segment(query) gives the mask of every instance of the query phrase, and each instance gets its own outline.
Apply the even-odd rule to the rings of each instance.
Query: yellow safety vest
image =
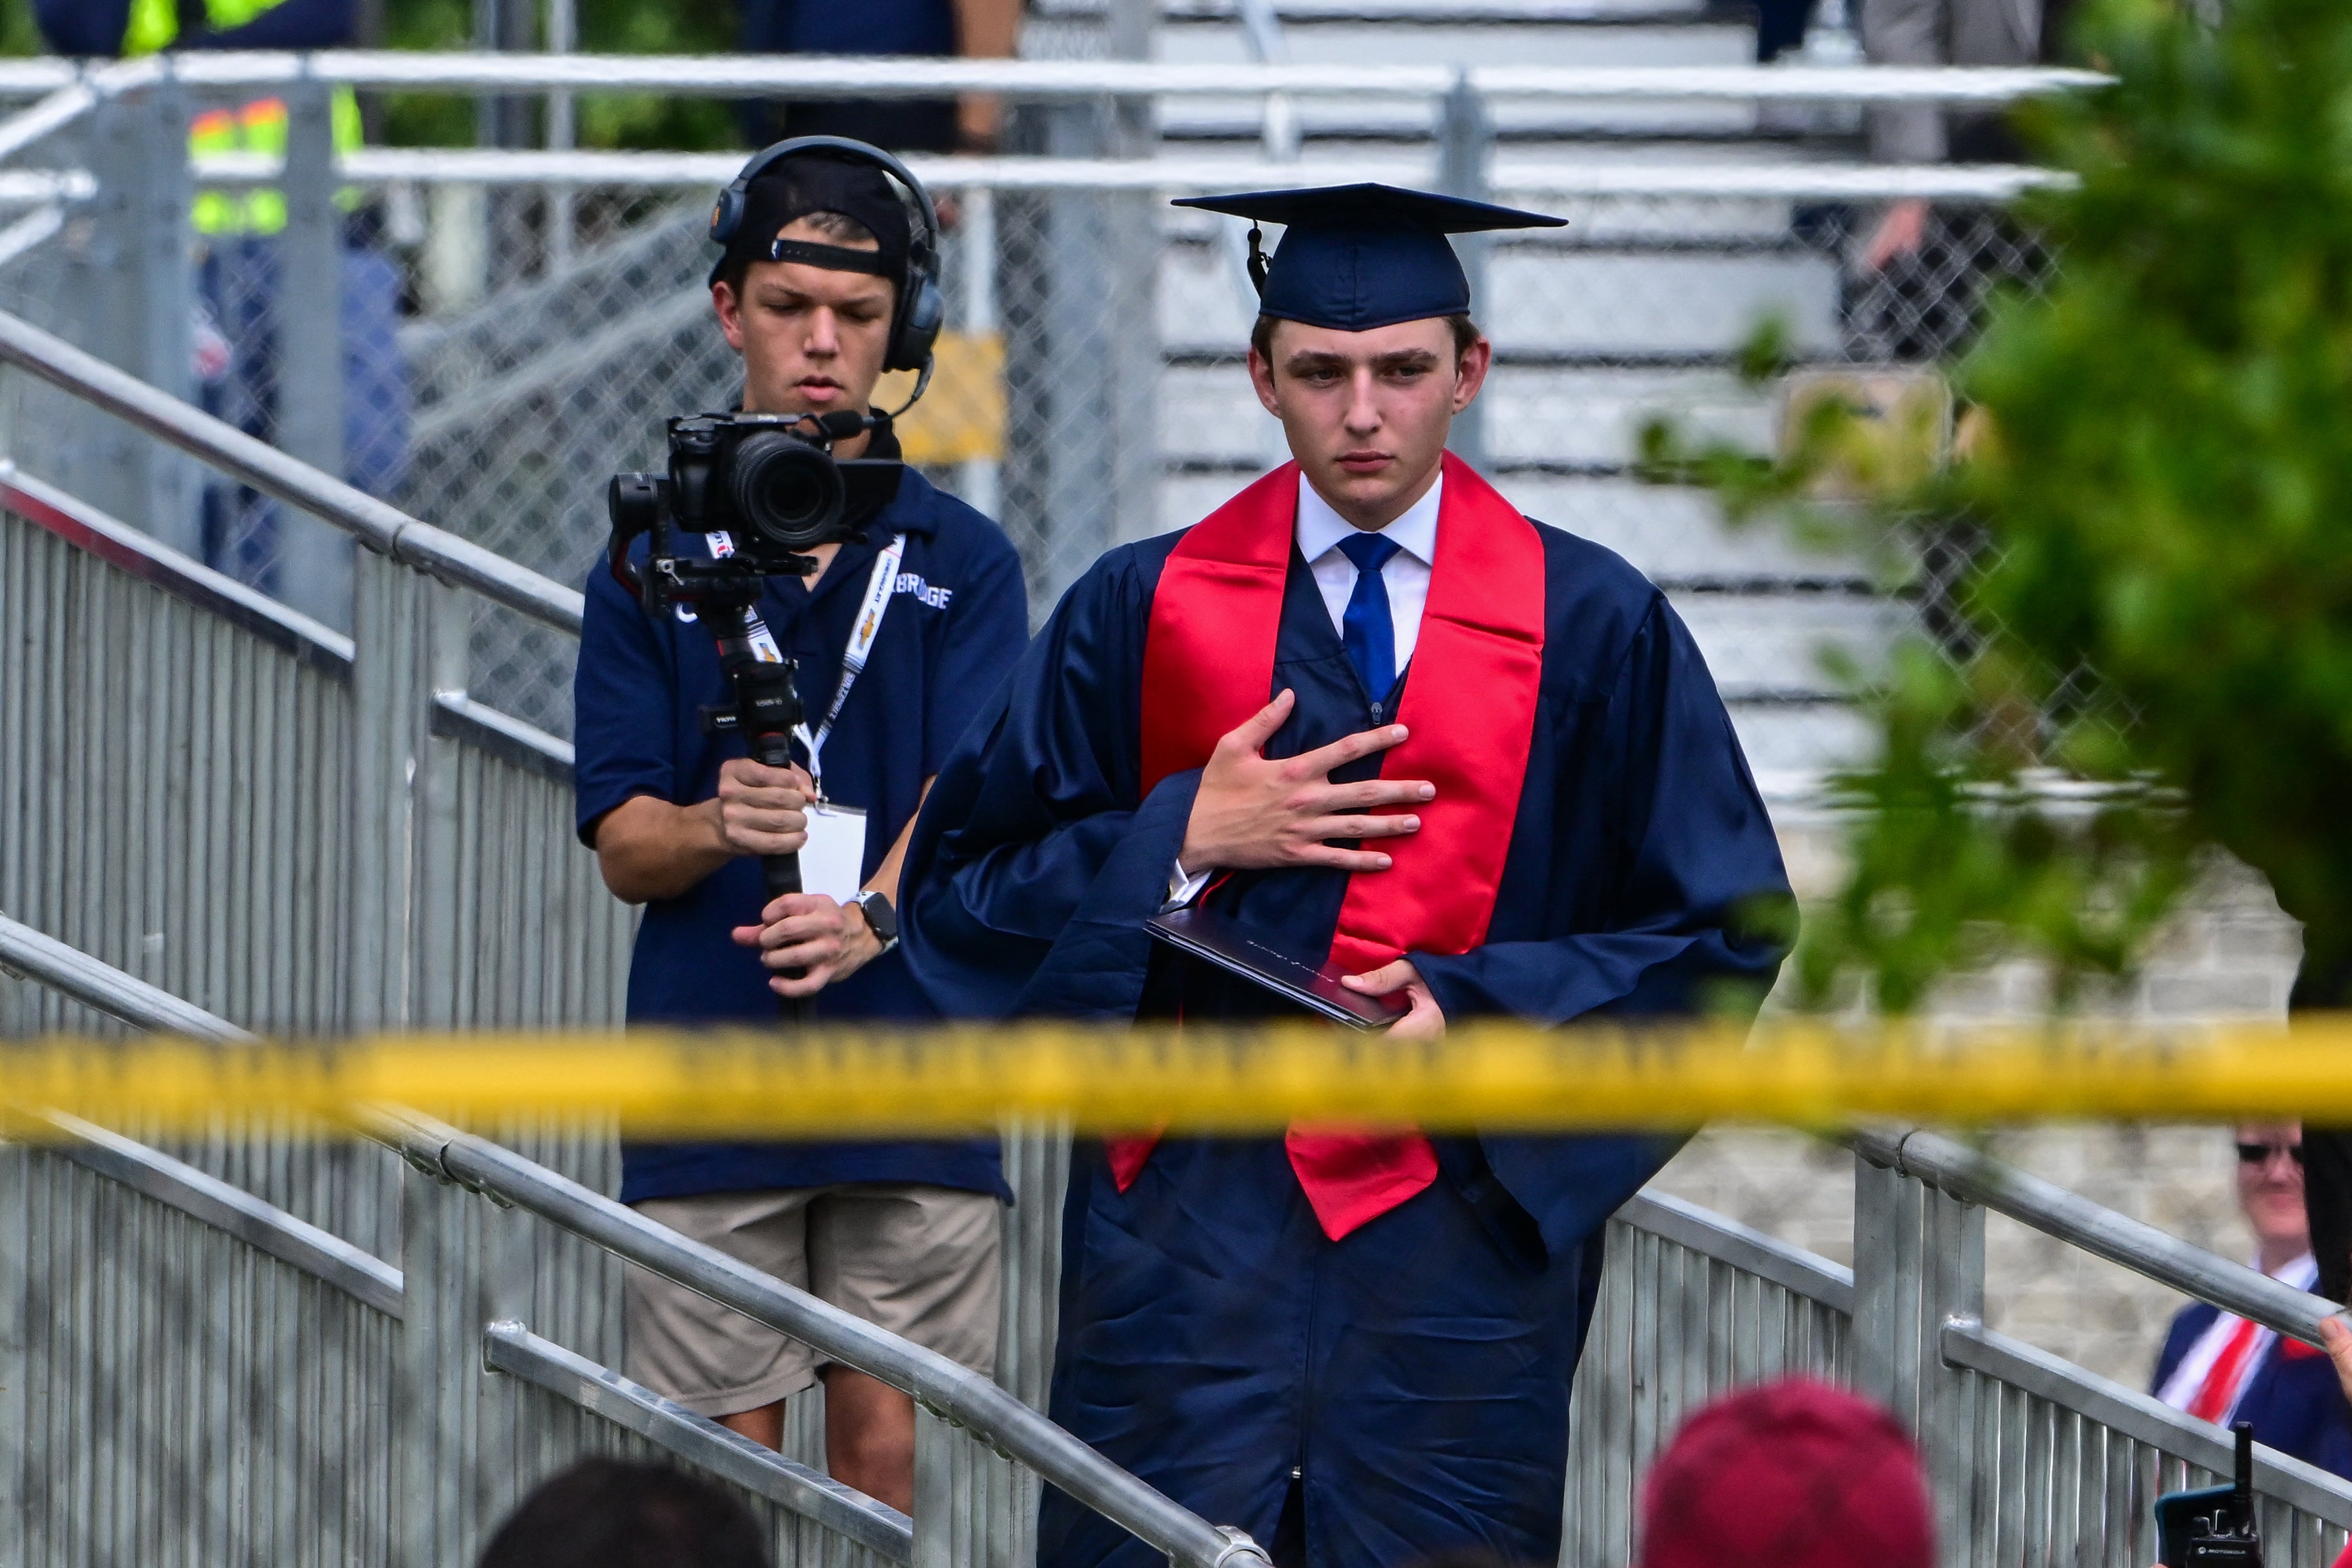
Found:
[[[193,120],[189,144],[191,155],[244,153],[283,158],[288,147],[289,111],[283,100],[273,98],[254,100],[238,108],[206,110]],[[191,212],[195,228],[205,235],[276,235],[287,226],[287,208],[283,194],[274,189],[257,188],[239,193],[204,190],[195,196]],[[124,44],[125,56],[151,54],[170,47],[177,41],[179,26],[177,0],[133,0]],[[355,150],[362,142],[361,120],[355,96],[346,88],[334,93],[331,110],[333,143],[338,154]],[[243,26],[275,6],[280,0],[205,0],[206,22],[215,31]],[[343,192],[338,199],[347,208],[356,204],[355,193]]]

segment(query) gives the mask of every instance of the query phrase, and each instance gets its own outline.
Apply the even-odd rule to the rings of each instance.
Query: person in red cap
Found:
[[[1639,1568],[1931,1568],[1937,1556],[1930,1503],[1922,1467],[1911,1440],[1886,1411],[1851,1393],[1805,1380],[1790,1380],[1735,1393],[1702,1409],[1686,1422],[1653,1465],[1645,1486],[1641,1518]]]

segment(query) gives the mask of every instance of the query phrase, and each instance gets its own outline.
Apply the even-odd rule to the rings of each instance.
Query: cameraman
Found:
[[[996,525],[907,468],[889,500],[853,500],[841,540],[810,547],[815,574],[768,577],[756,613],[796,666],[816,771],[755,764],[738,736],[706,734],[698,713],[730,699],[711,631],[688,607],[650,616],[603,564],[590,574],[576,687],[577,826],[617,898],[646,906],[628,978],[631,1025],[774,1025],[778,994],[805,999],[816,1021],[934,1016],[896,946],[894,908],[907,837],[924,793],[970,717],[982,710],[1027,640],[1024,589],[1017,554]],[[983,1373],[992,1370],[1000,1300],[1000,1203],[1008,1197],[994,1142],[627,1145],[621,1197],[651,1217]],[[878,160],[820,148],[755,160],[737,184],[740,217],[710,279],[719,327],[745,363],[745,413],[864,413],[894,346],[893,331],[937,239]],[[629,1375],[770,1447],[781,1447],[782,1399],[824,1379],[827,1454],[835,1477],[905,1511],[912,1507],[913,1403],[905,1395],[669,1282],[632,1268],[625,1299]],[[820,782],[824,802],[863,809],[862,889],[818,886],[765,907],[759,856],[803,851],[811,830],[856,832],[810,808]],[[887,418],[833,448],[835,458],[898,458],[898,446]],[[725,554],[729,540],[680,528],[676,549]]]

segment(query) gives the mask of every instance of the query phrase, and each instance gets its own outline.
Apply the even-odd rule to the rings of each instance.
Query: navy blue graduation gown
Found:
[[[1449,1549],[1481,1549],[1518,1563],[1550,1562],[1559,1542],[1569,1384],[1598,1286],[1603,1222],[1663,1164],[1671,1145],[1645,1137],[1482,1136],[1437,1139],[1439,1182],[1335,1244],[1317,1226],[1277,1140],[1166,1140],[1123,1194],[1097,1145],[1079,1150],[1065,1217],[1064,1292],[1051,1414],[1066,1427],[1191,1509],[1269,1542],[1278,1527],[1311,1568],[1393,1568]],[[1486,944],[1459,956],[1411,955],[1450,1018],[1504,1014],[1538,1022],[1687,1012],[1733,995],[1753,1005],[1780,963],[1787,887],[1774,836],[1705,663],[1661,594],[1612,552],[1543,527],[1547,635],[1536,733]],[[1200,774],[1181,772],[1140,793],[1140,679],[1150,600],[1173,533],[1109,552],[1071,592],[940,775],[909,848],[901,924],[914,969],[946,1016],[1252,1016],[1282,1004],[1153,943],[1141,926],[1163,901]],[[1371,725],[1371,708],[1304,563],[1293,552],[1270,693],[1292,688],[1298,703],[1266,754],[1291,756]],[[1327,949],[1347,883],[1337,871],[1293,869],[1232,875],[1211,895],[1220,909],[1306,953]],[[1040,1563],[1047,1568],[1150,1568],[1151,1552],[1055,1493],[1041,1510]],[[1335,778],[1371,775],[1373,759]]]

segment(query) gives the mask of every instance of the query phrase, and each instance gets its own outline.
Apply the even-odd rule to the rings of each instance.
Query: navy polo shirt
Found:
[[[844,544],[812,592],[798,579],[771,578],[758,613],[798,664],[798,689],[813,723],[828,710],[876,556],[894,534],[907,539],[896,587],[868,658],[822,752],[826,794],[867,812],[864,875],[870,877],[917,809],[925,779],[937,773],[968,722],[983,708],[1026,644],[1025,593],[1019,557],[998,526],[907,468],[897,498],[866,526],[866,542]],[[747,754],[740,737],[703,733],[698,710],[728,699],[712,635],[701,623],[649,616],[600,562],[589,575],[575,693],[577,830],[587,845],[604,814],[637,794],[687,805],[715,797],[721,763]],[[731,942],[732,928],[755,921],[765,900],[759,862],[749,856],[730,862],[681,897],[647,904],[635,939],[626,998],[631,1024],[773,1024],[778,1005],[756,953]],[[992,1141],[625,1146],[622,1200],[872,1181],[925,1183],[1005,1195],[996,1142]],[[898,948],[815,997],[810,1014],[820,1020],[936,1017]]]

